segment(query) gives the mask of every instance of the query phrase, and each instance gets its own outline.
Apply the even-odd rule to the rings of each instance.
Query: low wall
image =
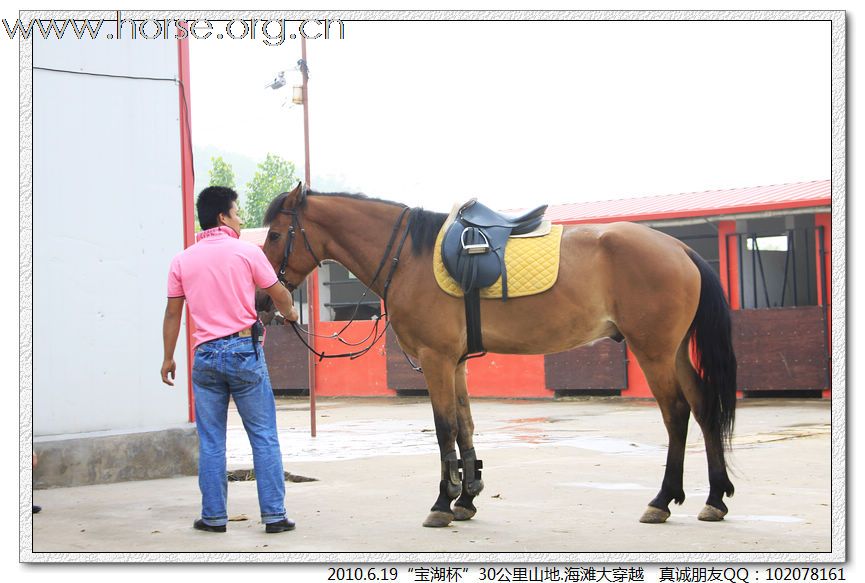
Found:
[[[34,451],[38,457],[38,465],[34,470],[33,489],[76,486],[173,477],[183,475],[196,475],[198,460],[198,437],[193,423],[180,427],[130,433],[98,433],[39,437],[34,440]]]

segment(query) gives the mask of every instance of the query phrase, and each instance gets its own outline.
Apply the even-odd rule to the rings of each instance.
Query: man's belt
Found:
[[[227,339],[240,338],[244,338],[252,336],[252,327],[249,327],[229,335],[219,338],[219,340]]]
[[[214,340],[223,340],[237,338],[251,338],[256,357],[258,360],[258,344],[263,341],[264,326],[259,319],[252,326],[223,337]]]

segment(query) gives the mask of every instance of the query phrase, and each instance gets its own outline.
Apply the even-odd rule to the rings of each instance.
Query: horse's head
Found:
[[[302,211],[306,205],[307,188],[299,182],[294,190],[280,194],[271,202],[264,216],[264,222],[269,228],[263,247],[264,252],[282,282],[291,290],[297,288],[304,279],[319,263],[310,246],[301,217]]]

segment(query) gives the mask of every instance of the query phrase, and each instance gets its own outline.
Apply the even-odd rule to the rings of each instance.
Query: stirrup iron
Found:
[[[484,231],[473,227],[467,227],[462,231],[461,238],[461,245],[463,250],[469,255],[476,254],[480,254],[489,252],[491,248],[489,239]],[[466,233],[471,230],[475,231],[485,240],[481,243],[467,244],[465,239]]]

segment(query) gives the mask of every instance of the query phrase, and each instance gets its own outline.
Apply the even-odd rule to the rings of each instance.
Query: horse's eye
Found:
[[[277,232],[271,231],[268,233],[268,237],[270,241],[275,241],[279,239],[281,235]]]

